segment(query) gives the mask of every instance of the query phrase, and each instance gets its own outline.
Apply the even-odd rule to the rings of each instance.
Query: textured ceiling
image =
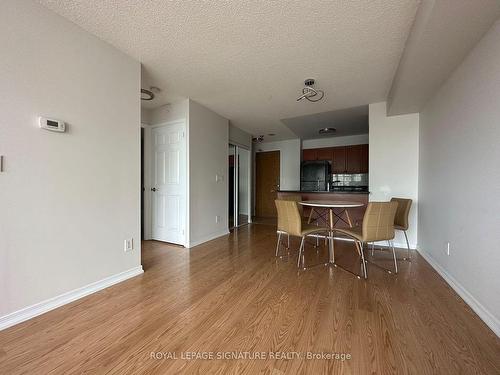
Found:
[[[163,90],[148,107],[160,106],[181,97],[189,97],[231,120],[234,125],[254,134],[276,133],[276,139],[293,138],[294,134],[279,119],[293,117],[368,104],[386,99],[395,72],[419,4],[419,0],[257,1],[236,0],[231,1],[94,0],[39,0],[46,6],[143,63],[145,73],[142,87],[157,86]],[[309,77],[316,78],[316,87],[325,91],[325,99],[318,103],[296,102],[304,80]]]
[[[281,121],[300,138],[304,140],[311,139],[332,137],[332,135],[321,135],[318,133],[319,129],[327,127],[334,127],[336,131],[333,137],[361,134],[367,134],[369,129],[368,110],[368,105],[308,115],[285,119]]]

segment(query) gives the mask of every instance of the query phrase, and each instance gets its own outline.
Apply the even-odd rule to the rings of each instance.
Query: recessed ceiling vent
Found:
[[[311,102],[317,102],[323,99],[324,95],[324,91],[322,90],[317,89],[313,88],[314,84],[315,84],[315,80],[311,78],[304,80],[304,83],[305,87],[302,90],[302,95],[297,98],[297,101],[301,101],[301,100],[305,99]]]

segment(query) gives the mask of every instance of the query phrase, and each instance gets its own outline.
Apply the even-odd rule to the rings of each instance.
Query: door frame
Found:
[[[151,125],[143,123],[141,123],[141,127],[144,131],[143,138],[143,156],[143,184],[141,187],[142,200],[144,205],[143,209],[144,231],[142,236],[144,240],[152,240],[151,229],[151,204],[150,197],[151,199],[150,191],[151,185],[150,187],[151,176],[150,166],[151,154]]]
[[[150,125],[143,124],[144,132],[144,187],[142,192],[144,199],[144,240],[152,240],[152,219],[153,215],[152,202],[152,194],[151,190],[153,177],[153,160],[152,155],[153,151],[152,132],[155,128],[182,124],[184,128],[185,156],[186,166],[185,197],[184,230],[185,230],[183,247],[188,247],[189,241],[189,154],[188,131],[186,119],[180,119],[176,120]]]

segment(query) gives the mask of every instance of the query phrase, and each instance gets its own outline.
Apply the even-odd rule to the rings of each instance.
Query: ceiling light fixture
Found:
[[[150,101],[154,99],[155,95],[152,91],[146,89],[142,89],[141,87],[141,100],[148,101]]]
[[[336,132],[336,128],[326,127],[324,128],[319,129],[319,134],[323,135],[326,134],[331,134]]]
[[[264,135],[260,135],[257,137],[252,138],[252,141],[255,142],[259,142],[259,143],[264,141]]]
[[[306,79],[304,82],[305,87],[302,90],[302,95],[297,98],[297,102],[303,99],[306,99],[311,102],[317,102],[324,98],[324,91],[318,89],[314,89],[312,86],[316,83],[314,79]]]

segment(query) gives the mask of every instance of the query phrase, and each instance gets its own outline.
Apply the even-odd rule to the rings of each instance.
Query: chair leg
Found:
[[[302,249],[302,267],[306,268],[305,267],[305,242],[306,242],[304,237],[304,243]]]
[[[391,246],[393,255],[395,271],[396,275],[398,272],[397,262],[396,258],[394,245],[393,241],[390,241]]]
[[[374,242],[372,242],[371,247],[371,256],[374,256]]]
[[[302,255],[303,255],[304,249],[305,235],[303,238],[302,236],[301,245],[300,243],[298,258],[297,267],[300,268],[300,263]]]
[[[335,253],[334,236],[333,231],[329,231],[328,233],[328,237],[329,247],[331,250],[331,255],[330,253],[331,258],[329,259],[331,263],[335,263]]]
[[[276,248],[275,256],[278,257],[279,250],[281,239],[282,232],[278,232],[278,238]]]
[[[317,234],[316,237],[316,243],[315,247],[318,248],[319,246],[319,238]]]
[[[366,264],[364,256],[363,242],[359,242],[360,246],[359,245],[361,254],[363,268],[364,278],[367,279],[367,275]]]
[[[289,251],[290,247],[290,236],[291,235],[287,234],[288,235],[287,244],[287,248]]]
[[[410,248],[408,238],[406,231],[403,231],[404,233],[407,246],[407,258],[403,258],[404,260],[411,261],[410,250]]]

